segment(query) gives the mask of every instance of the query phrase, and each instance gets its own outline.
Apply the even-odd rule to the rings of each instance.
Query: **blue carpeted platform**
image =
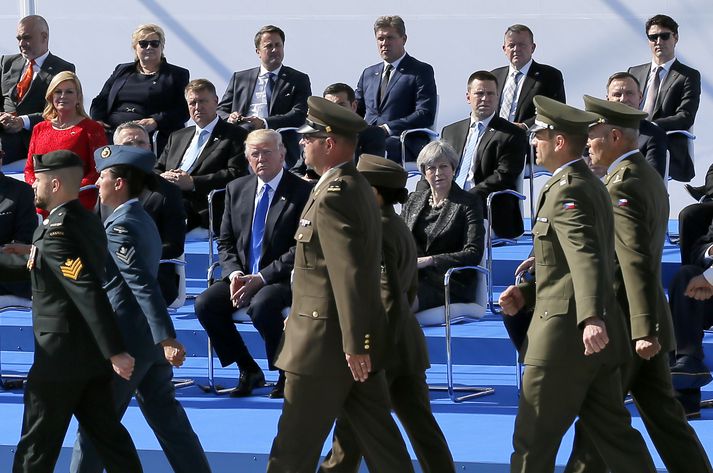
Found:
[[[458,383],[495,386],[496,394],[454,405],[444,392],[432,392],[433,409],[450,445],[459,471],[503,473],[509,471],[512,429],[517,409],[517,392],[515,382],[515,354],[498,315],[488,314],[481,321],[453,326],[453,349],[456,366],[455,378]],[[178,397],[186,409],[207,453],[214,472],[260,472],[264,470],[283,401],[267,399],[267,388],[252,398],[236,399],[203,393],[197,386],[178,390]],[[0,315],[0,345],[3,373],[26,372],[32,360],[32,337],[29,313],[8,312]],[[193,314],[192,300],[172,315],[178,332],[190,355],[184,367],[176,370],[176,376],[197,379],[201,384],[206,382],[206,336]],[[19,436],[23,406],[21,391],[0,392],[0,413],[4,426],[0,431],[0,472],[9,472],[14,448]],[[146,473],[162,473],[171,471],[156,440],[133,402],[124,420],[139,450]],[[495,249],[494,282],[498,291],[511,283],[514,269],[530,252],[531,241],[524,237],[518,244]],[[198,294],[205,286],[205,271],[207,267],[207,244],[203,242],[188,242],[186,248],[189,293]],[[428,372],[429,383],[445,383],[445,340],[442,326],[424,329],[433,366]],[[691,422],[707,450],[713,452],[713,409],[702,411],[703,418]],[[264,349],[260,336],[251,325],[240,325],[239,329],[251,351],[265,370]],[[663,263],[663,277],[666,284],[679,266],[678,247],[667,246]],[[67,471],[76,428],[74,423],[70,428],[56,472]],[[237,377],[236,368],[217,368],[216,374],[221,384],[233,385]],[[664,470],[634,407],[630,407],[634,424],[645,436],[659,469]],[[564,439],[557,461],[560,471],[569,454],[572,431]],[[708,359],[713,361],[713,335],[706,337],[705,346]],[[709,387],[703,397],[713,398],[713,387]],[[268,379],[276,379],[276,373],[268,373]]]

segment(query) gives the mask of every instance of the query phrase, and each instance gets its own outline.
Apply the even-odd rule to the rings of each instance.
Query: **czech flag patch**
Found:
[[[629,205],[629,203],[628,199],[619,199],[617,203],[617,206],[620,207],[628,207]]]
[[[576,209],[577,207],[575,202],[566,202],[563,204],[563,208],[566,210]]]

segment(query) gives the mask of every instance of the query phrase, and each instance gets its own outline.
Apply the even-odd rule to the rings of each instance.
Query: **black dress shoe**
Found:
[[[675,395],[677,399],[683,407],[687,419],[698,419],[702,416],[700,412],[701,406],[701,392],[700,388],[695,388],[691,389],[675,390]]]
[[[269,393],[268,397],[272,399],[280,399],[284,398],[285,377],[284,372],[280,371],[280,374],[277,382],[270,393]]]
[[[265,380],[263,372],[259,369],[256,371],[241,371],[238,384],[234,390],[230,394],[231,397],[245,397],[251,395],[253,389],[265,386]]]
[[[690,356],[684,355],[679,357],[671,368],[672,383],[675,389],[680,390],[695,389],[706,385],[713,380],[710,371],[701,359]]]
[[[707,196],[706,190],[706,186],[693,186],[689,184],[684,184],[684,187],[694,200],[701,201],[702,198]]]

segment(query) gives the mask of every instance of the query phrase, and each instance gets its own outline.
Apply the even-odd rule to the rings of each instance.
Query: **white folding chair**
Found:
[[[401,153],[402,165],[405,170],[410,173],[414,171],[418,171],[415,161],[406,161],[406,140],[409,135],[413,133],[423,133],[429,136],[431,140],[437,139],[439,137],[439,133],[429,128],[419,128],[415,129],[411,129],[405,130],[401,133],[399,138],[401,146]]]
[[[552,176],[552,174],[544,168],[535,164],[535,150],[531,143],[530,145],[530,150],[527,161],[523,170],[524,178],[529,181],[529,191],[530,199],[529,204],[530,230],[525,234],[532,235],[532,227],[534,226],[535,212],[534,180],[539,177],[544,176]]]

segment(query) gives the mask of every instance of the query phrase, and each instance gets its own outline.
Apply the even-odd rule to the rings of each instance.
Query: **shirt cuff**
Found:
[[[31,125],[29,117],[26,115],[22,115],[18,117],[21,118],[23,122],[23,128],[26,130],[30,130],[30,125]]]
[[[264,127],[264,129],[269,129],[269,127],[265,118],[260,118],[263,123]]]
[[[267,284],[265,279],[261,272],[258,272],[257,274],[261,279],[263,282],[263,284]]]
[[[389,126],[386,124],[382,124],[381,127],[384,128],[389,136],[391,135],[391,131]]]
[[[229,274],[229,279],[232,283],[232,281],[235,277],[245,274],[241,271],[234,271]]]
[[[709,284],[713,285],[713,266],[705,270],[703,273],[704,278],[708,281]]]

